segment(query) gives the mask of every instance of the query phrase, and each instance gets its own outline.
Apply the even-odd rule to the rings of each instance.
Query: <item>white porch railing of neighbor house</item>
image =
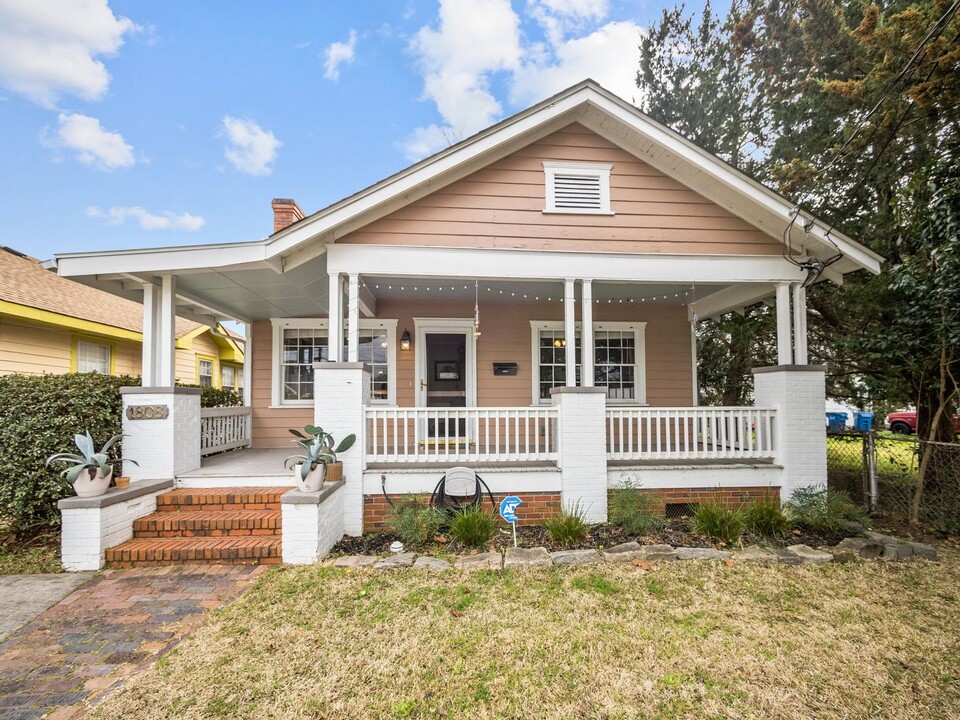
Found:
[[[201,456],[205,456],[250,445],[249,422],[251,415],[251,407],[216,407],[212,408],[201,408],[200,413],[201,437]]]
[[[776,410],[771,408],[741,407],[687,407],[683,408],[610,408],[606,410],[607,434],[607,455],[609,460],[637,460],[656,459],[673,460],[696,459],[773,459],[775,454]]]
[[[372,462],[407,463],[432,462],[504,462],[555,461],[558,455],[556,442],[557,410],[552,408],[380,408],[366,408],[367,434],[367,461]]]

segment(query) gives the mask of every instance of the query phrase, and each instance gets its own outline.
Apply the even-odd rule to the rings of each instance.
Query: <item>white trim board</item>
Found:
[[[425,335],[429,333],[445,333],[456,334],[463,333],[465,337],[465,373],[466,407],[477,407],[477,339],[474,333],[474,318],[430,318],[414,317],[415,335],[415,374],[414,378],[415,388],[416,407],[426,407],[426,381],[429,370],[426,366],[426,348]]]

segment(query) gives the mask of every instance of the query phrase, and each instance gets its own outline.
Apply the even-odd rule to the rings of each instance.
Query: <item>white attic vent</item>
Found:
[[[546,182],[546,206],[543,212],[556,213],[612,214],[610,204],[610,192],[609,188],[611,165],[556,162],[543,162]]]

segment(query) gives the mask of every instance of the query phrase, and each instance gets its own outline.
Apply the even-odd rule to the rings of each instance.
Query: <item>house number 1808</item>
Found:
[[[168,417],[169,409],[167,405],[132,405],[127,407],[126,414],[128,419],[134,420],[153,419],[164,419]]]

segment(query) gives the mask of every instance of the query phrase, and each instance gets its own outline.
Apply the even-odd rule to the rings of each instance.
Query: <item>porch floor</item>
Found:
[[[179,474],[178,478],[200,479],[217,477],[284,476],[289,480],[293,470],[284,469],[284,459],[296,453],[297,448],[292,446],[288,448],[245,448],[208,456],[201,459],[200,468]]]

